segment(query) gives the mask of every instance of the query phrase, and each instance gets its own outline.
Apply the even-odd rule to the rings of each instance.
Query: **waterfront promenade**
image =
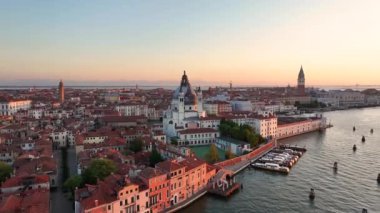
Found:
[[[234,175],[238,173],[250,165],[251,162],[254,161],[271,150],[275,147],[275,141],[271,141],[264,145],[249,153],[245,155],[228,160],[223,161],[215,164],[214,165],[221,169],[223,169],[230,170]],[[207,188],[205,188],[195,194],[190,198],[167,209],[166,208],[166,212],[170,213],[178,211],[186,207],[194,202],[198,199],[207,194]]]
[[[262,146],[245,155],[240,156],[229,160],[224,161],[214,164],[217,167],[232,171],[234,173],[232,174],[237,174],[248,166],[249,166],[251,162],[256,160],[265,154],[273,149],[276,145],[276,141],[273,140]]]
[[[207,188],[205,188],[196,193],[189,198],[182,202],[172,206],[169,208],[165,210],[165,212],[170,213],[172,213],[184,208],[196,201],[198,199],[205,195],[207,192]]]

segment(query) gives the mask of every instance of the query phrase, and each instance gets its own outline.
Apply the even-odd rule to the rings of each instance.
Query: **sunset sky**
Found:
[[[48,1],[28,0],[22,1],[6,0],[0,2],[0,84],[25,80],[40,82],[62,79],[67,82],[77,82],[95,81],[102,82],[113,81],[178,82],[183,71],[186,70],[193,84],[202,83],[227,84],[231,81],[236,85],[294,85],[301,63],[304,68],[307,85],[380,85],[380,1],[376,0],[316,0],[312,1],[296,0],[233,0],[193,0],[189,1],[175,0],[130,0],[110,1],[102,0],[80,1],[76,0]]]

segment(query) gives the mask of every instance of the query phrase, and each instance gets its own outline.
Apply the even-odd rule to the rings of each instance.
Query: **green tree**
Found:
[[[172,145],[176,145],[177,146],[178,145],[178,141],[177,138],[173,138],[175,137],[171,138],[171,143]]]
[[[65,181],[63,186],[67,189],[73,194],[74,193],[76,188],[78,187],[78,188],[82,186],[83,184],[83,180],[81,176],[77,175],[73,176],[72,176]]]
[[[206,158],[209,163],[214,163],[218,161],[219,161],[219,156],[217,148],[215,145],[216,144],[211,144],[209,150],[210,151],[206,154]]]
[[[137,138],[135,139],[132,141],[131,141],[129,149],[132,151],[136,153],[142,151],[143,147],[143,142],[141,138]]]
[[[102,180],[117,170],[116,166],[113,161],[106,159],[96,159],[91,162],[91,163],[89,167],[85,170],[82,176],[83,180],[84,183],[89,184],[96,184],[98,179]]]
[[[249,125],[246,124],[240,125],[229,120],[221,120],[221,122],[219,128],[220,131],[222,136],[229,137],[250,143],[251,147],[255,147],[259,145],[260,144],[265,142],[265,139],[260,136],[259,134],[255,133],[254,129]]]
[[[8,165],[3,162],[0,162],[0,182],[4,182],[7,178],[9,178],[12,172],[12,167]]]
[[[231,159],[235,157],[235,156],[229,148],[225,153],[225,158],[227,159]]]
[[[150,166],[154,167],[156,164],[164,160],[161,155],[157,150],[155,147],[153,147],[151,155],[149,160],[150,162]]]

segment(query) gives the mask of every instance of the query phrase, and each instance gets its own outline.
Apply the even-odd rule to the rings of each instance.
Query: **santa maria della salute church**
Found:
[[[203,105],[202,92],[199,86],[196,90],[193,90],[186,74],[185,70],[181,80],[180,85],[174,92],[172,101],[167,111],[165,111],[163,119],[163,126],[165,134],[170,137],[174,137],[177,135],[177,131],[186,129],[199,128],[199,118],[204,116],[207,114],[203,110]]]

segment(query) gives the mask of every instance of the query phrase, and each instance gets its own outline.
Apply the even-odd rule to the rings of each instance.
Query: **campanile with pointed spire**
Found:
[[[305,77],[302,65],[301,66],[298,76],[298,84],[297,86],[299,95],[305,95]]]

